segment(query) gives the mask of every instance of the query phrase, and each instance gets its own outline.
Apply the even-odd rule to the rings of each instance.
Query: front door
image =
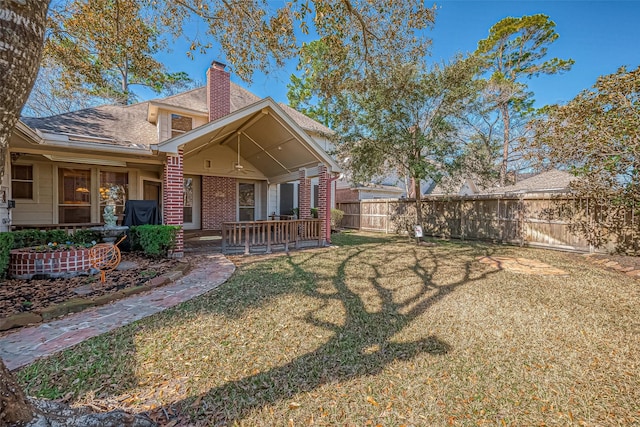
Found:
[[[183,228],[188,230],[199,229],[201,228],[201,193],[200,176],[184,175],[184,196],[183,219]]]

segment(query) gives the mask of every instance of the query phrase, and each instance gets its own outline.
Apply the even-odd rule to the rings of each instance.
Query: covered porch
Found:
[[[220,240],[220,250],[227,252],[268,252],[306,245],[322,245],[330,239],[331,184],[340,170],[334,159],[271,99],[267,98],[222,118],[158,144],[157,150],[167,155],[163,183],[163,216],[165,224],[182,225],[187,234],[179,237],[176,255],[186,249],[184,238],[188,238],[199,231],[216,233]]]

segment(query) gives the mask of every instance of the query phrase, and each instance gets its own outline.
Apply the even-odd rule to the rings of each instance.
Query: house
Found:
[[[570,184],[577,178],[569,172],[556,169],[530,175],[524,179],[520,180],[514,184],[503,187],[494,187],[485,191],[484,194],[505,195],[540,193],[565,193],[570,191]]]
[[[336,196],[335,197],[336,203],[341,203],[375,199],[397,199],[401,197],[405,194],[405,190],[395,185],[369,183],[363,184],[351,185],[344,180],[337,181],[335,192]]]
[[[126,106],[107,105],[43,118],[24,118],[19,122],[9,143],[6,173],[1,184],[6,202],[0,213],[0,226],[7,230],[11,226],[103,223],[102,214],[109,193],[117,195],[117,213],[121,214],[126,200],[155,200],[161,208],[163,224],[182,226],[186,230],[220,230],[225,222],[262,220],[292,213],[298,207],[300,219],[311,218],[311,207],[318,207],[319,217],[326,220],[331,193],[327,191],[340,168],[332,157],[327,154],[329,129],[289,107],[277,103],[269,97],[262,99],[231,82],[224,64],[213,62],[207,73],[207,86],[172,96]],[[181,229],[175,254],[179,257],[183,249],[183,233]],[[322,236],[330,236],[325,221],[320,232]],[[15,207],[7,209],[10,199]]]
[[[563,193],[569,191],[571,182],[577,178],[568,172],[554,169],[540,173],[531,173],[522,175],[518,175],[519,180],[514,184],[502,187],[498,186],[486,187],[479,185],[475,179],[470,178],[450,179],[446,179],[437,184],[428,195],[440,196],[447,195],[465,196],[484,195],[505,195],[539,193]]]

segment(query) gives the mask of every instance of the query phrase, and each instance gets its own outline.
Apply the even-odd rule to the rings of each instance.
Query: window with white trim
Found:
[[[14,165],[11,166],[11,174],[12,196],[13,199],[24,199],[33,200],[34,190],[33,165]]]

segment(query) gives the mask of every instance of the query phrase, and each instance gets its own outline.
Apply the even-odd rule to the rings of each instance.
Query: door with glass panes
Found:
[[[188,230],[189,229],[201,229],[201,183],[200,176],[184,175],[183,180],[184,178],[183,221],[183,228]]]
[[[255,221],[256,217],[256,192],[255,183],[246,183],[240,182],[238,185],[238,221]]]

